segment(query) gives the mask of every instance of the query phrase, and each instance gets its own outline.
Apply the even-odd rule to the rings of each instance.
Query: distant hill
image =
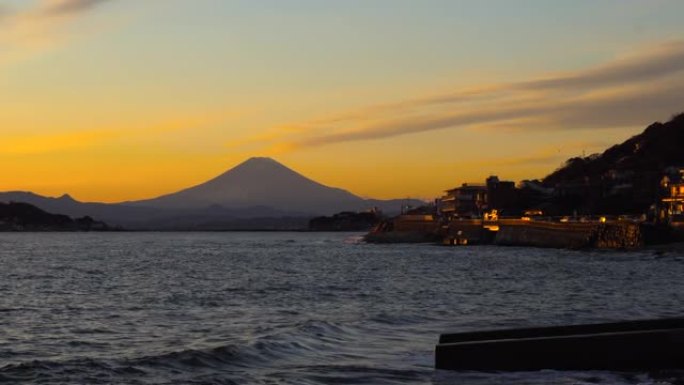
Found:
[[[582,180],[586,177],[593,178],[603,177],[608,171],[626,171],[638,173],[649,172],[661,172],[671,166],[684,166],[684,113],[674,117],[667,123],[654,123],[646,128],[644,132],[631,138],[624,142],[611,147],[601,154],[597,154],[584,158],[579,157],[569,159],[566,164],[543,179],[543,184],[550,185]]]
[[[105,223],[96,221],[89,217],[74,219],[66,215],[49,213],[34,206],[26,203],[9,202],[11,203],[0,203],[0,231],[80,231],[103,230],[109,229]]]
[[[115,204],[80,202],[67,195],[56,198],[42,196],[31,192],[18,191],[0,192],[0,202],[22,202],[30,204],[48,212],[60,213],[74,217],[78,217],[89,216],[103,220],[113,225],[122,225],[126,227],[140,223],[146,222],[152,219],[164,216],[164,213],[159,210],[145,207],[137,207]]]
[[[570,158],[563,166],[541,180],[543,184],[556,190],[556,204],[563,206],[575,206],[584,212],[621,213],[629,212],[642,213],[657,200],[660,180],[669,172],[677,172],[679,167],[684,167],[684,114],[679,114],[666,123],[655,123],[647,127],[645,131],[620,144],[614,145],[601,154],[596,154],[586,157]]]

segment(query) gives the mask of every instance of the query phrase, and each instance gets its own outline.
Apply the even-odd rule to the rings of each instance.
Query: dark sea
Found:
[[[603,371],[495,373],[434,371],[433,351],[440,333],[498,328],[679,316],[684,316],[684,254],[649,250],[634,252],[576,251],[484,246],[451,248],[429,245],[371,245],[362,243],[360,233],[6,233],[0,234],[0,383],[93,384],[684,384],[684,372],[628,373]]]

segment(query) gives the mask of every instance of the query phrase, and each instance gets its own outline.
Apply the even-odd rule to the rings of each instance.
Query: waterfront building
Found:
[[[465,183],[458,187],[446,191],[446,195],[441,198],[440,212],[445,218],[462,217],[480,217],[487,206],[487,186],[483,184],[469,183]]]
[[[664,197],[661,200],[661,208],[660,219],[669,222],[684,222],[684,168],[680,168],[678,173],[671,177],[665,176],[662,180],[661,185],[665,191]]]
[[[506,212],[506,210],[514,208],[518,205],[518,196],[514,181],[502,181],[496,176],[491,176],[486,180],[487,196],[487,206],[488,210],[496,210]]]
[[[445,191],[445,195],[438,200],[438,204],[439,212],[444,218],[449,219],[454,217],[469,218],[479,218],[486,212],[492,210],[506,210],[515,208],[519,205],[518,192],[514,182],[510,181],[502,181],[496,176],[491,176],[487,179],[485,184],[477,183],[465,183],[458,187]]]

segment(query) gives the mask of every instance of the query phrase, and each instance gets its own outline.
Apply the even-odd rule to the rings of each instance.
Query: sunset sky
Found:
[[[0,0],[0,191],[25,190],[52,196],[68,193],[80,200],[109,202],[153,197],[203,182],[253,156],[269,156],[315,180],[368,198],[431,198],[463,182],[481,181],[490,174],[513,180],[543,177],[570,157],[599,152],[684,109],[684,0],[647,0],[481,0]]]

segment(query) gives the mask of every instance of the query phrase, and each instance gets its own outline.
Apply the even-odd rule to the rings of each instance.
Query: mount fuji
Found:
[[[57,198],[46,197],[28,192],[12,192],[0,193],[0,202],[9,201],[30,203],[46,211],[74,216],[88,215],[111,224],[133,229],[216,229],[273,227],[269,223],[276,223],[278,218],[290,218],[288,227],[297,227],[296,223],[305,223],[305,221],[292,221],[291,218],[308,218],[319,215],[328,215],[343,211],[360,211],[377,208],[390,215],[400,213],[402,205],[422,205],[423,201],[402,199],[390,200],[363,199],[343,189],[326,186],[306,177],[270,158],[255,157],[249,159],[220,175],[204,183],[180,191],[150,199],[111,204],[79,202],[68,195]]]

